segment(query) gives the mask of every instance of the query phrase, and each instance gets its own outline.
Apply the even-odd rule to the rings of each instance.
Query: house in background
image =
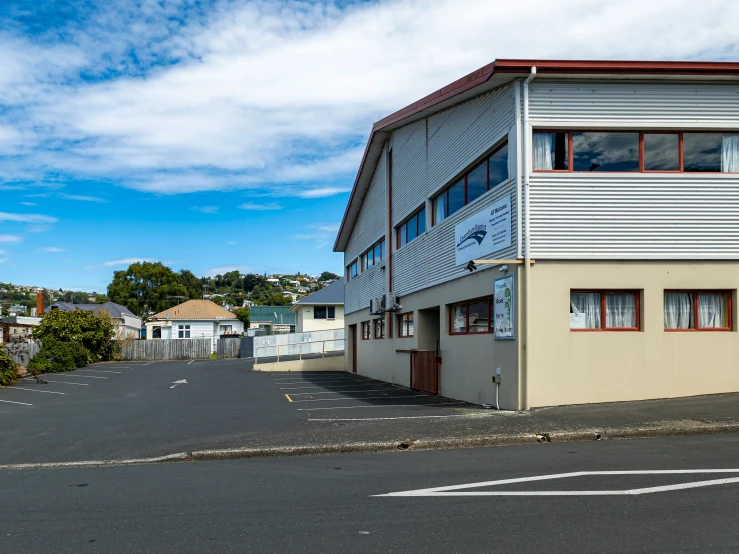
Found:
[[[213,352],[215,350],[216,340],[223,335],[241,335],[244,331],[243,322],[237,319],[236,315],[208,300],[195,300],[185,302],[154,315],[146,323],[146,340],[165,339],[184,339],[207,338],[211,339]]]
[[[133,338],[137,339],[141,337],[142,322],[141,317],[137,316],[124,306],[113,302],[108,302],[101,304],[76,304],[59,301],[46,308],[43,312],[48,313],[53,310],[59,309],[63,311],[70,312],[78,310],[95,312],[99,310],[103,310],[109,314],[116,328],[117,338]]]
[[[296,329],[297,333],[344,328],[344,285],[343,281],[338,281],[304,298],[292,306],[291,311],[296,312]]]
[[[250,309],[250,330],[264,329],[271,325],[274,333],[291,333],[295,332],[296,322],[296,314],[291,311],[291,306],[252,306]]]

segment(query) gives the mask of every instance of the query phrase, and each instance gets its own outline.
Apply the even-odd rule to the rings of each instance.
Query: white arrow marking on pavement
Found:
[[[662,486],[623,490],[539,491],[485,491],[459,492],[463,489],[467,489],[564,478],[597,475],[605,476],[618,475],[653,475],[739,473],[739,469],[699,469],[697,470],[664,470],[642,471],[586,471],[518,478],[415,490],[376,495],[371,495],[378,497],[401,497],[458,496],[598,496],[621,495],[638,495],[719,485],[726,484],[739,483],[739,477],[684,483]]]
[[[181,380],[173,382],[173,385],[169,388],[171,389],[176,387],[177,385],[182,384],[187,384],[187,381],[184,379]]]

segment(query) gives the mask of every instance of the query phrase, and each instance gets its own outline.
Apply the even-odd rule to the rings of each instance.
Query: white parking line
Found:
[[[280,387],[280,390],[299,390],[319,388],[320,389],[326,388],[327,387],[319,386],[312,386],[310,387]],[[366,387],[379,386],[373,383],[374,384],[372,384],[347,385],[349,386],[356,387]]]
[[[55,376],[62,377],[83,378],[105,379],[108,379],[108,377],[96,376],[78,375],[62,373],[60,373]]]
[[[52,391],[47,391],[35,389],[26,388],[18,386],[13,386],[15,387],[9,387],[10,390],[22,390],[36,392],[45,393],[58,394],[63,395],[67,393]]]
[[[65,384],[69,385],[84,386],[89,386],[89,384],[87,383],[79,383],[71,382],[59,381],[49,380],[45,378],[42,380],[44,380],[49,383]]]
[[[365,397],[360,400],[377,399],[382,399],[386,400],[396,398],[416,397],[427,396],[431,396],[424,394],[415,394],[413,395],[408,395],[393,396],[391,397],[387,396],[383,396]],[[356,398],[332,398],[328,399],[301,400],[292,401],[296,403],[309,402],[336,401],[356,401]]]
[[[370,390],[350,390],[334,391],[318,392],[296,393],[290,393],[290,397],[305,396],[319,395],[330,394],[353,393],[361,393],[384,392],[395,390],[393,389],[372,389]]]
[[[297,380],[291,381],[277,381],[276,384],[283,385],[295,385],[302,384],[311,385],[334,384],[343,384],[341,383],[350,384],[356,382],[356,383],[367,384],[372,384],[365,381],[340,380],[330,381],[319,381]]]
[[[317,422],[327,422],[350,421],[369,421],[392,420],[417,419],[442,418],[457,417],[468,417],[467,414],[450,414],[448,415],[440,415],[418,416],[406,416],[390,417],[368,418],[341,418],[319,419],[313,419],[309,418],[308,421]]]
[[[25,403],[21,402],[17,402],[4,400],[0,400],[0,402],[7,403],[22,405],[28,406],[32,406],[34,404]]]
[[[104,370],[90,369],[78,369],[75,371],[89,371],[100,372],[117,374],[121,374],[123,372],[117,371]]]
[[[403,405],[399,404],[395,405],[367,405],[345,406],[338,406],[314,408],[298,408],[297,411],[307,411],[330,410],[346,409],[377,408],[389,408],[412,407],[431,407],[445,405],[459,405],[466,404],[463,402],[446,402],[448,403],[426,404],[417,404]]]

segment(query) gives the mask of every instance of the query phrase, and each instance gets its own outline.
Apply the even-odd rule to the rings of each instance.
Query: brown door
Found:
[[[357,374],[357,345],[358,347],[357,340],[357,325],[351,325],[350,328],[351,335],[352,361],[352,371]]]

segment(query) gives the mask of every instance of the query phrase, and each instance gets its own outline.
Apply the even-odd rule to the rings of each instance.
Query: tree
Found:
[[[179,273],[179,282],[185,287],[187,299],[198,299],[202,297],[203,291],[203,280],[197,277],[190,271],[186,269],[182,269]]]
[[[89,295],[89,294],[82,292],[76,292],[74,293],[73,294],[73,303],[76,304],[84,304],[88,303]]]
[[[250,320],[250,310],[247,308],[239,308],[233,312],[236,316],[239,321],[243,322],[245,330],[249,328]]]
[[[45,348],[55,342],[80,344],[89,351],[91,357],[90,361],[110,360],[113,356],[114,350],[112,341],[115,335],[115,327],[108,313],[102,310],[95,312],[79,310],[69,312],[59,309],[48,312],[33,330],[33,337],[42,342]]]
[[[127,270],[122,270],[114,272],[113,280],[106,290],[111,301],[124,305],[136,315],[142,315],[149,311],[160,312],[176,304],[180,299],[174,297],[188,297],[188,288],[180,282],[180,276],[171,269],[160,262],[137,262],[129,266]]]
[[[269,297],[267,305],[276,306],[287,306],[291,305],[291,301],[280,293],[272,293]]]
[[[326,271],[320,275],[319,281],[320,280],[324,280],[322,281],[329,280],[337,280],[341,277],[339,275]]]

